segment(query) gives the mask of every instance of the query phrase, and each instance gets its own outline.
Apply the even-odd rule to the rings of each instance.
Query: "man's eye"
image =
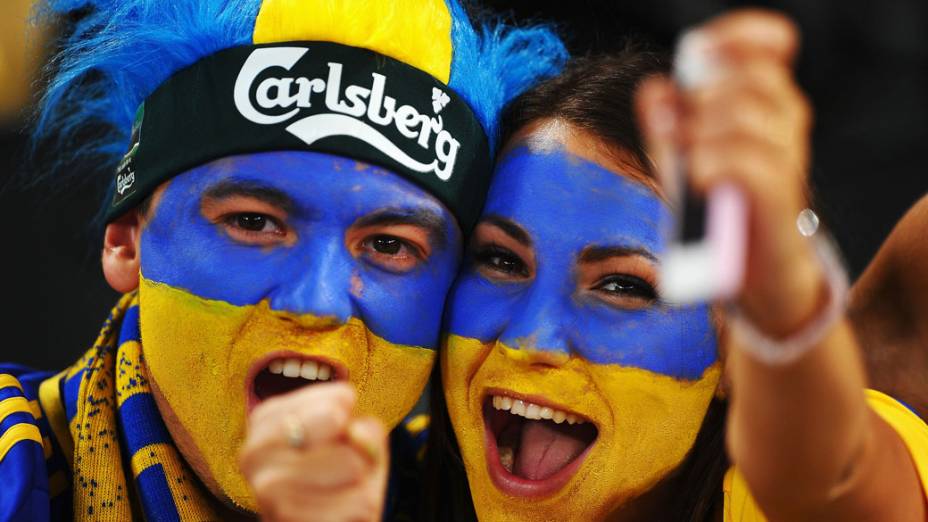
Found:
[[[226,233],[235,241],[246,245],[271,246],[278,244],[285,240],[288,233],[286,226],[276,218],[266,214],[251,212],[230,213],[221,219],[221,223]]]
[[[593,290],[599,291],[607,294],[611,297],[630,298],[651,302],[657,300],[657,293],[655,289],[651,284],[640,278],[629,275],[621,275],[617,274],[608,276],[602,279],[594,286]]]
[[[372,249],[379,253],[389,255],[397,255],[405,245],[403,241],[393,236],[383,235],[374,237],[371,241],[371,245]]]
[[[363,255],[367,260],[375,265],[390,271],[400,273],[408,272],[424,261],[428,257],[422,250],[409,241],[392,235],[378,234],[366,238],[361,244]]]
[[[492,246],[479,250],[475,254],[475,260],[478,265],[505,275],[510,276],[528,277],[528,269],[525,263],[516,255],[507,249],[496,246]]]
[[[238,213],[228,217],[226,222],[232,226],[239,229],[250,232],[264,232],[275,233],[280,232],[282,228],[278,222],[273,218],[264,214],[256,213]]]

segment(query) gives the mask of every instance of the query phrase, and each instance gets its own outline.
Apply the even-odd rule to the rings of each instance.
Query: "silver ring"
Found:
[[[286,437],[288,446],[298,450],[304,448],[306,440],[306,435],[304,426],[298,417],[292,414],[285,417],[284,421],[286,432]]]

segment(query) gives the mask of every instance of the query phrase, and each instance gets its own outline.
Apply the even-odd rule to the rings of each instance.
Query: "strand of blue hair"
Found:
[[[70,181],[107,180],[127,148],[135,113],[141,102],[174,73],[221,49],[251,44],[255,21],[263,0],[44,0],[38,7],[39,18],[78,17],[49,66],[49,80],[37,112],[34,128],[34,142],[54,143],[59,165],[93,165],[93,172],[64,173],[53,167],[49,173],[60,187]],[[492,149],[497,145],[499,117],[504,105],[536,82],[559,73],[567,58],[567,51],[550,26],[512,27],[493,20],[475,28],[458,0],[446,0],[451,12],[453,56],[449,86],[469,103],[488,135]],[[79,179],[60,180],[66,174]]]

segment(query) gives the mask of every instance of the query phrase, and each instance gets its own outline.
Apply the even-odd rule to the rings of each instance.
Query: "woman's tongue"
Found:
[[[576,428],[566,423],[559,424],[546,420],[526,420],[522,429],[513,471],[518,476],[532,480],[544,480],[563,468],[583,452],[590,442],[578,436]]]

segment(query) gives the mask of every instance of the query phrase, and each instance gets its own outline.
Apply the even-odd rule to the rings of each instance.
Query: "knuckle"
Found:
[[[253,455],[254,452],[251,451],[250,452],[246,446],[238,455],[238,464],[239,468],[243,473],[246,477],[250,475],[254,468],[254,464],[256,460]]]
[[[380,511],[379,507],[372,501],[359,498],[350,515],[345,519],[351,522],[371,522],[379,519]]]
[[[278,494],[275,486],[277,482],[273,477],[272,473],[265,472],[257,473],[250,477],[249,483],[257,501],[265,510],[268,506],[277,507],[276,501]]]
[[[246,441],[238,456],[238,464],[243,473],[247,475],[253,473],[261,467],[262,462],[267,461],[268,452],[265,447],[260,446],[253,442]]]
[[[363,476],[367,470],[368,465],[364,458],[360,454],[360,450],[354,448],[344,449],[345,455],[342,461],[345,477],[355,480]]]

